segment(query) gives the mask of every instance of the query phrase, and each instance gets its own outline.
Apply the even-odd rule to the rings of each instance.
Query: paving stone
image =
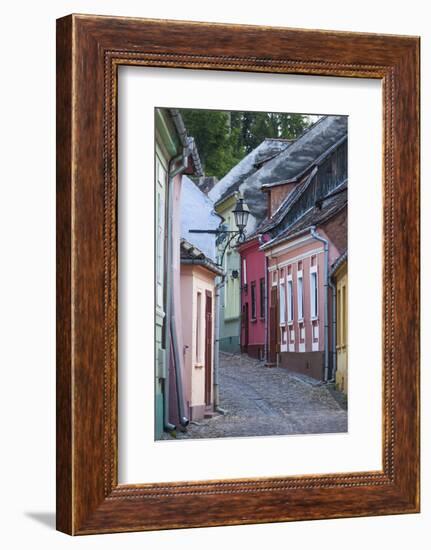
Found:
[[[226,410],[226,414],[205,419],[190,424],[186,431],[174,434],[174,439],[186,439],[232,437],[305,434],[310,433],[338,433],[347,431],[347,409],[342,405],[346,402],[338,396],[333,388],[323,385],[317,385],[312,380],[308,381],[284,368],[276,367],[269,368],[244,354],[230,354],[222,352],[220,356],[220,407]],[[171,435],[165,434],[164,439],[172,439]]]

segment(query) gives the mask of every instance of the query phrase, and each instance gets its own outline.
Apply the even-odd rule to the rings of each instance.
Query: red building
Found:
[[[262,243],[259,237],[255,235],[240,245],[238,249],[241,259],[241,352],[259,359],[264,359],[266,346],[265,347],[267,322],[266,321],[267,313],[266,302],[266,262],[265,253],[258,249]]]

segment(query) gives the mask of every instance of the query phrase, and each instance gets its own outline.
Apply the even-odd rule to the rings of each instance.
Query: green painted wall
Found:
[[[221,288],[220,311],[220,350],[233,353],[240,353],[240,255],[233,249],[228,249],[225,255],[223,268],[227,272],[225,285]],[[237,230],[234,220],[234,216],[232,212],[236,203],[236,196],[232,196],[216,206],[216,210],[224,219],[229,230]],[[236,270],[239,276],[235,279],[231,273]],[[222,254],[223,244],[219,248],[219,257]]]
[[[154,202],[155,210],[155,286],[155,412],[155,438],[159,440],[164,428],[164,412],[163,391],[166,374],[166,358],[163,343],[163,325],[165,321],[164,305],[165,293],[164,283],[165,279],[164,260],[164,244],[166,227],[165,212],[167,200],[168,174],[169,162],[181,149],[179,139],[169,115],[167,109],[155,109],[155,133],[156,137],[155,154],[155,198]]]

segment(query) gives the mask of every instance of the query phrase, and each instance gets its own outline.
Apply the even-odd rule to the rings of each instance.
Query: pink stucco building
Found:
[[[345,250],[346,238],[337,238],[337,234],[347,233],[347,207],[338,205],[339,209],[333,212],[333,216],[319,221],[317,226],[311,225],[300,231],[293,231],[279,240],[266,245],[265,252],[268,262],[269,286],[269,358],[272,362],[317,379],[330,379],[333,370],[335,348],[333,344],[335,335],[334,316],[334,297],[329,278],[329,268]]]
[[[183,347],[184,385],[184,396],[190,420],[198,420],[213,412],[214,394],[213,384],[214,346],[214,323],[215,291],[216,277],[223,274],[222,269],[206,256],[196,247],[182,238],[181,245],[181,296],[182,304],[181,327]]]
[[[183,206],[187,206],[187,186],[190,181],[185,177],[177,176],[172,183],[174,206],[171,219],[171,228],[173,245],[171,332],[174,344],[172,348],[169,399],[170,421],[175,425],[181,424],[182,417],[188,421],[201,419],[213,409],[213,368],[215,283],[216,277],[221,276],[224,272],[215,262],[215,239],[212,235],[212,244],[203,242],[208,249],[206,255],[194,244],[184,238],[184,233],[192,240],[196,240],[196,235],[186,233],[190,224],[185,222]],[[213,224],[218,224],[220,220],[216,216]],[[204,205],[198,207],[204,209]]]
[[[347,118],[335,117],[324,117],[294,143],[278,161],[284,163],[285,179],[265,183],[262,187],[268,194],[268,217],[257,230],[268,235],[268,240],[258,249],[266,255],[268,277],[268,318],[267,363],[285,366],[291,370],[325,381],[333,378],[336,370],[336,292],[330,277],[331,268],[336,261],[347,250]]]

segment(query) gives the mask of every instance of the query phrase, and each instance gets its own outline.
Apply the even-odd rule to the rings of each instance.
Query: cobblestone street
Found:
[[[312,379],[291,373],[283,368],[266,368],[261,362],[251,359],[246,355],[236,355],[220,353],[220,405],[227,413],[191,423],[185,432],[176,432],[176,439],[184,439],[294,434],[315,433],[347,432],[347,412],[342,394],[317,383]],[[167,439],[173,437],[166,434]]]

